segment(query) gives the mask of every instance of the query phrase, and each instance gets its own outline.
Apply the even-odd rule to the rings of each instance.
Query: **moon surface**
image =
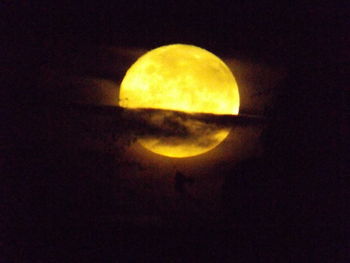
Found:
[[[159,47],[148,52],[139,58],[128,70],[121,84],[119,98],[119,106],[127,108],[147,108],[182,111],[189,113],[238,114],[239,110],[239,92],[237,83],[231,71],[221,59],[204,49],[192,45],[174,44]],[[205,153],[220,144],[229,134],[230,129],[209,128],[210,132],[200,133],[195,139],[167,137],[166,138],[148,137],[139,138],[138,142],[147,149],[155,153],[169,157],[182,158],[194,156]],[[189,123],[189,129],[199,130],[196,123]]]

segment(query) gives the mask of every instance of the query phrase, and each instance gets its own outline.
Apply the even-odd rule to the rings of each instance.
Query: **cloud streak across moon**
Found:
[[[211,136],[220,129],[234,128],[240,126],[262,125],[265,121],[262,117],[247,115],[220,115],[204,113],[188,113],[179,111],[150,109],[128,109],[116,106],[105,106],[82,104],[61,104],[57,105],[51,105],[51,111],[60,112],[67,118],[76,114],[83,116],[95,116],[97,119],[100,115],[104,120],[102,124],[99,128],[86,125],[85,118],[75,118],[74,126],[78,129],[84,129],[89,135],[89,128],[91,132],[101,132],[102,130],[105,135],[109,133],[115,136],[125,136],[149,138],[157,138],[160,142],[172,145],[182,144],[184,140],[188,143],[193,144],[199,147],[207,147],[215,137]]]

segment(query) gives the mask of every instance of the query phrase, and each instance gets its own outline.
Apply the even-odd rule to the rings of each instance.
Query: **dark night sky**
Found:
[[[346,262],[346,248],[350,238],[347,223],[349,177],[346,171],[346,136],[349,130],[346,121],[345,63],[349,56],[345,20],[348,9],[335,1],[322,4],[287,4],[281,1],[213,1],[209,3],[197,1],[130,1],[70,3],[61,0],[59,4],[4,1],[0,6],[2,40],[0,46],[2,81],[1,96],[4,112],[1,132],[3,212],[1,217],[3,237],[1,257],[22,262],[68,262],[67,258],[104,262],[104,258],[128,261],[186,261],[257,262],[256,255],[268,262]],[[226,61],[241,84],[242,112],[264,117],[264,125],[247,122],[239,125],[229,121],[233,135],[219,148],[205,156],[182,161],[153,156],[133,144],[133,135],[140,131],[143,115],[135,113],[116,114],[113,123],[100,105],[114,105],[111,96],[116,95],[123,73],[136,57],[146,50],[170,43],[188,43],[208,49]],[[175,180],[176,168],[184,172],[187,192],[181,193]],[[66,106],[80,100],[93,107]]]

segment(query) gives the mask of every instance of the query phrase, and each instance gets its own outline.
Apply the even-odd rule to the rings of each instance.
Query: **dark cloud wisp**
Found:
[[[202,113],[189,113],[169,110],[151,109],[128,109],[112,106],[102,106],[82,104],[67,104],[63,105],[50,106],[53,111],[57,111],[64,112],[64,116],[68,118],[73,115],[77,114],[81,117],[75,119],[74,126],[82,128],[89,133],[97,133],[102,137],[112,133],[114,137],[130,137],[134,139],[139,138],[156,138],[158,143],[175,145],[183,143],[192,144],[201,147],[206,147],[215,142],[215,134],[220,130],[226,130],[241,126],[252,126],[264,124],[265,120],[261,117],[245,115],[221,115]],[[90,125],[91,120],[95,121],[96,119],[100,119],[97,125]]]

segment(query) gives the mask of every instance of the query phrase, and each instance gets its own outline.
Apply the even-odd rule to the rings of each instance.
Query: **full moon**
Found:
[[[128,70],[121,84],[119,98],[119,106],[126,108],[147,108],[182,111],[188,113],[239,114],[239,92],[237,83],[232,73],[226,64],[219,58],[207,50],[192,45],[174,44],[159,47],[148,52],[139,58]],[[207,143],[196,143],[196,141],[176,139],[176,144],[173,137],[165,138],[147,137],[139,138],[138,142],[147,149],[158,154],[175,158],[182,158],[194,156],[205,153],[214,148],[228,136],[230,130],[217,128],[209,134],[198,135],[198,141],[204,141]]]

